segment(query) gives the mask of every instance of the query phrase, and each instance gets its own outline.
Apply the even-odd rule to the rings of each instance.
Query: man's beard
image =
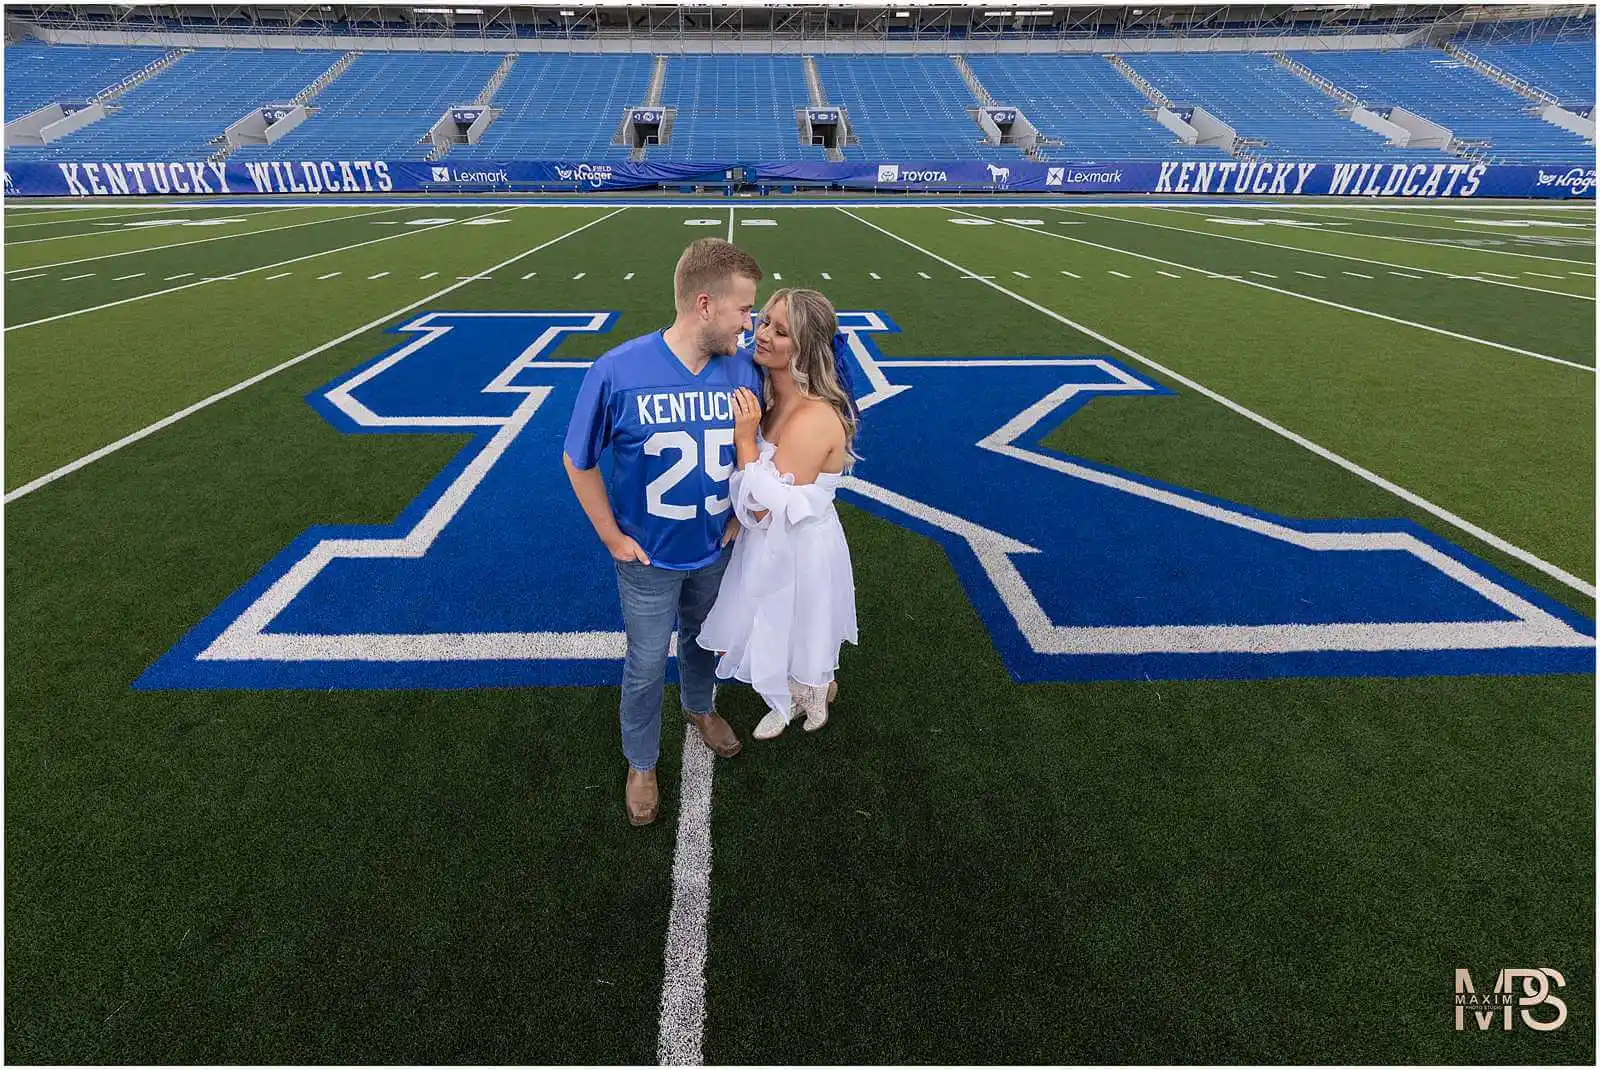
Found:
[[[738,342],[738,332],[726,336],[708,329],[703,331],[699,339],[700,348],[710,357],[725,356],[732,356],[737,352]]]

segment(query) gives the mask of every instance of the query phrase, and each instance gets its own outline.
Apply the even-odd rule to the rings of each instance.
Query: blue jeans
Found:
[[[714,712],[715,654],[700,647],[695,640],[715,600],[732,551],[730,546],[713,563],[691,571],[676,571],[633,562],[615,562],[627,640],[620,706],[622,749],[632,769],[644,772],[655,768],[659,752],[665,675],[670,642],[676,622],[681,704],[686,712],[698,715]]]

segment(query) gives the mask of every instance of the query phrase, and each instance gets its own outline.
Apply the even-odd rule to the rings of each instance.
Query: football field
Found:
[[[5,215],[6,1059],[22,1063],[599,1063],[1592,1062],[1595,1050],[1595,213],[1591,204],[879,202],[788,207],[754,201],[444,202],[8,205]],[[613,572],[560,471],[561,437],[586,361],[671,319],[671,268],[688,240],[731,235],[779,286],[816,287],[842,312],[864,401],[859,463],[839,505],[854,561],[861,644],[844,651],[838,701],[824,731],[751,741],[763,705],[746,687],[722,688],[718,707],[746,740],[742,755],[716,764],[677,719],[663,721],[661,819],[643,830],[625,823],[616,709],[621,627]],[[1486,991],[1502,968],[1559,970],[1566,1018],[1558,1029],[1455,1027],[1456,970]]]

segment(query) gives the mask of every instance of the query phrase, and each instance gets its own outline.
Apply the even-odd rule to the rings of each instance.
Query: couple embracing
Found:
[[[752,685],[769,707],[753,736],[769,740],[802,714],[806,731],[821,728],[827,721],[841,645],[857,639],[853,580],[847,546],[833,503],[834,492],[850,463],[858,416],[845,367],[836,355],[837,320],[830,302],[815,290],[777,289],[762,308],[753,350],[740,348],[740,335],[751,330],[761,269],[749,254],[721,239],[705,238],[686,248],[674,272],[675,319],[671,326],[620,345],[600,357],[586,373],[565,439],[564,464],[575,493],[615,564],[627,640],[620,709],[627,817],[635,826],[653,822],[660,804],[656,775],[667,659],[675,631],[682,708],[709,748],[726,759],[743,746],[734,728],[715,712],[716,680],[736,679]],[[612,454],[609,480],[599,470],[605,452]]]

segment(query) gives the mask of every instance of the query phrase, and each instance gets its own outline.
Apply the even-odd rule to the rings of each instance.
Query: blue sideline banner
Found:
[[[14,162],[4,171],[7,196],[90,197],[134,195],[344,194],[560,190],[622,190],[686,184],[722,186],[743,183],[918,192],[1139,193],[1166,195],[1289,195],[1448,198],[1594,198],[1596,178],[1594,163],[1530,166],[1484,165],[1465,160],[1398,162],[1151,161],[1093,164],[1016,162],[810,163],[767,164],[729,163],[451,162],[336,160]]]
[[[342,194],[501,191],[548,189],[621,190],[679,184],[725,184],[735,179],[733,165],[716,163],[434,162],[336,159],[332,160],[282,160],[216,161],[7,163],[4,186],[6,195],[84,197],[162,195]]]
[[[1551,166],[1479,165],[1463,159],[1428,163],[1352,162],[1304,163],[1226,159],[1214,161],[1145,161],[1097,164],[1015,162],[1003,166],[986,162],[821,164],[803,163],[760,166],[758,173],[761,182],[912,191],[1015,191],[1020,192],[1350,196],[1440,198],[1504,197],[1515,198],[1594,198],[1596,175],[1594,163]]]

